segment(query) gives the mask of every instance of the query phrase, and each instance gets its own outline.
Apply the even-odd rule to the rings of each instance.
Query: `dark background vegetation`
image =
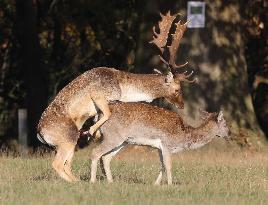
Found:
[[[84,71],[99,66],[106,66],[138,73],[152,73],[153,68],[157,67],[161,69],[161,63],[154,57],[158,51],[147,43],[152,39],[152,28],[159,20],[159,12],[165,12],[169,10],[173,13],[180,11],[186,17],[187,1],[155,0],[144,1],[140,0],[57,0],[0,0],[0,144],[17,138],[17,108],[28,108],[29,123],[29,145],[34,146],[38,145],[35,133],[35,128],[42,112],[57,93],[61,89],[69,82]],[[200,80],[200,85],[184,85],[184,96],[187,102],[185,113],[194,118],[196,111],[200,106],[209,111],[224,109],[232,127],[241,135],[241,130],[250,130],[261,136],[260,126],[268,136],[268,40],[267,36],[268,4],[265,0],[230,0],[226,1],[214,0],[206,0],[206,29],[187,29],[178,54],[178,62],[190,61],[187,69],[193,69]]]

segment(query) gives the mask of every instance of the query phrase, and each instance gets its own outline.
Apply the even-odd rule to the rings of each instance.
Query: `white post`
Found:
[[[28,136],[27,137],[28,133],[27,130],[28,130],[27,125],[27,109],[18,109],[18,138],[19,144],[23,146],[25,148],[27,148],[28,144],[27,138]]]

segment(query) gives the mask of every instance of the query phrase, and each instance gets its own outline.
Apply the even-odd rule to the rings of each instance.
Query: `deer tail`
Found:
[[[44,139],[42,134],[41,133],[37,133],[37,137],[39,140],[40,141],[44,144],[48,144]]]

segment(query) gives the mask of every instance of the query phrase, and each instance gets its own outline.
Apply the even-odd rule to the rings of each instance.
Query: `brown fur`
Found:
[[[43,113],[40,120],[37,128],[39,139],[43,142],[56,146],[59,151],[54,162],[57,166],[56,170],[63,178],[69,181],[73,181],[74,177],[69,170],[69,178],[63,170],[66,163],[68,164],[68,156],[61,153],[61,150],[64,154],[65,147],[75,147],[79,135],[79,131],[86,120],[91,117],[97,115],[97,107],[103,113],[102,117],[90,128],[90,134],[92,134],[109,118],[111,114],[108,103],[114,101],[151,101],[156,98],[163,97],[168,99],[172,97],[172,102],[180,108],[184,107],[180,87],[180,81],[169,76],[161,74],[134,74],[117,70],[112,68],[100,67],[88,71],[79,76],[62,89]],[[62,161],[61,164],[57,160]]]
[[[96,68],[86,72],[75,79],[60,91],[53,101],[44,112],[41,117],[38,127],[38,130],[50,123],[57,122],[58,118],[69,118],[74,121],[77,126],[80,129],[85,120],[88,119],[89,112],[88,107],[89,102],[102,96],[109,102],[119,100],[122,94],[120,86],[132,85],[140,90],[152,95],[152,100],[156,98],[163,97],[174,99],[173,103],[179,107],[183,106],[182,96],[177,96],[180,91],[180,87],[179,82],[174,83],[174,85],[169,85],[165,84],[165,75],[153,74],[134,74],[117,70],[110,68],[106,68]],[[76,123],[79,119],[82,123]],[[177,99],[177,102],[174,100]]]
[[[213,113],[209,114],[200,126],[196,128],[186,124],[178,114],[161,108],[141,103],[117,103],[110,106],[112,114],[109,120],[101,127],[101,131],[103,134],[103,142],[98,147],[93,150],[92,155],[91,182],[95,182],[96,178],[96,166],[98,161],[101,157],[106,158],[104,167],[107,175],[108,181],[112,183],[112,178],[110,168],[110,162],[112,157],[123,147],[127,144],[134,144],[151,146],[159,149],[161,161],[163,167],[155,184],[160,184],[162,177],[162,172],[166,170],[168,178],[168,184],[172,184],[171,169],[171,154],[185,150],[198,148],[208,143],[216,136],[227,137],[229,132],[221,111],[219,114]]]

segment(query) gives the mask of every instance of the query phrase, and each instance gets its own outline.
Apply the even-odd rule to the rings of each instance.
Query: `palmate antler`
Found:
[[[162,19],[159,23],[159,27],[160,33],[157,33],[155,29],[155,25],[153,28],[153,32],[154,36],[153,35],[153,40],[148,43],[154,43],[160,50],[162,54],[164,51],[164,47],[166,46],[168,37],[169,31],[171,27],[173,22],[175,19],[177,15],[170,15],[170,10],[166,15],[162,15],[160,12],[160,17],[161,15]]]
[[[170,34],[172,35],[172,42],[170,46],[167,46],[169,51],[169,66],[170,64],[172,69],[180,68],[188,64],[188,62],[187,62],[183,64],[178,66],[175,62],[176,62],[176,56],[179,46],[180,42],[185,31],[187,26],[187,22],[183,24],[182,25],[180,20],[179,22],[174,25],[176,25],[176,29],[174,34]]]
[[[163,58],[163,57],[159,55],[161,61],[167,65],[170,72],[175,73],[175,70],[184,66],[188,64],[188,61],[184,64],[180,65],[176,65],[176,56],[179,46],[182,37],[186,29],[187,23],[183,24],[182,25],[180,21],[174,25],[176,25],[175,33],[170,35],[172,35],[172,39],[171,44],[170,46],[167,46],[167,41],[169,34],[169,32],[173,22],[178,15],[180,15],[181,14],[170,15],[170,11],[168,11],[166,15],[162,15],[160,12],[160,17],[161,15],[162,19],[159,23],[159,27],[160,33],[156,33],[155,28],[154,26],[153,29],[153,34],[154,32],[153,40],[149,43],[153,43],[160,49],[162,55],[166,46],[167,47],[169,52],[169,59],[167,60]]]
[[[190,72],[190,74],[187,74],[187,71],[184,72],[180,74],[179,73],[175,74],[177,79],[181,81],[182,82],[194,83],[198,83],[198,79],[196,78],[192,79],[194,80],[189,80],[189,78],[193,75],[193,71]]]

